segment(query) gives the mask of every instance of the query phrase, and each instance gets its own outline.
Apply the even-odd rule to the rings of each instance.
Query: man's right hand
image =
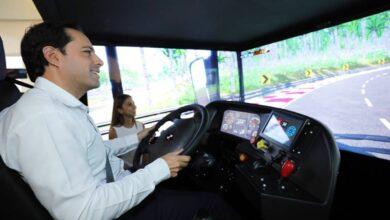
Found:
[[[188,163],[192,157],[184,155],[179,155],[183,150],[184,149],[180,149],[173,152],[167,154],[162,157],[166,162],[167,163],[170,170],[171,177],[175,177],[177,176],[179,171],[188,165]]]

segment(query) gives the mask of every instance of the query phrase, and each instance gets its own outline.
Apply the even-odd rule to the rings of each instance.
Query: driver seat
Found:
[[[53,219],[48,212],[40,203],[29,186],[21,177],[18,172],[7,167],[0,156],[0,201],[2,205],[0,207],[0,219],[23,219],[38,220]],[[2,41],[0,36],[0,111],[14,104],[22,95],[14,83],[12,79],[6,77],[6,68],[5,55]]]

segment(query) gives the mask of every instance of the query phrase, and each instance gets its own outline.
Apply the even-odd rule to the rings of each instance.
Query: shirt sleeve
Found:
[[[169,177],[169,169],[164,159],[158,159],[144,168],[115,182],[104,184],[94,174],[87,157],[86,137],[80,134],[81,127],[75,121],[65,117],[52,113],[32,119],[16,128],[8,137],[9,152],[7,152],[7,161],[20,172],[32,189],[38,199],[48,210],[55,219],[112,219],[118,217],[139,203],[154,190],[156,184]]]
[[[104,141],[105,146],[109,148],[109,151],[113,154],[117,156],[122,155],[137,148],[139,142],[137,134],[131,134],[129,135],[117,138],[110,140]]]

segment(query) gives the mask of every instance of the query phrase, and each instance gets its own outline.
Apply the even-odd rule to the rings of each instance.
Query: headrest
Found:
[[[0,35],[0,80],[3,80],[5,77],[6,69],[6,65],[5,54],[3,45],[2,40]]]

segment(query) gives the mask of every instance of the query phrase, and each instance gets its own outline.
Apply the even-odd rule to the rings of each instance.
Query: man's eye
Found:
[[[87,50],[83,52],[86,52],[84,53],[90,54],[93,52],[91,50]]]

